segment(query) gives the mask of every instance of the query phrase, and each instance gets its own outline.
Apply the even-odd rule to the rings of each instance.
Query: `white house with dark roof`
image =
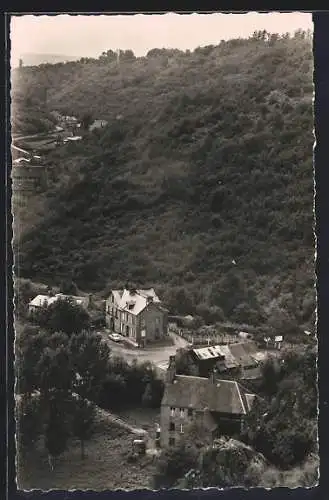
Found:
[[[233,435],[240,432],[245,417],[251,409],[255,395],[250,393],[235,380],[219,379],[213,371],[209,377],[188,376],[176,374],[175,357],[171,356],[167,372],[164,393],[161,405],[160,428],[161,447],[175,446],[180,439],[184,439],[184,433],[188,432],[189,427],[194,423],[201,425],[204,430],[209,433],[209,438],[214,439],[222,435]]]
[[[90,300],[90,296],[72,296],[66,295],[59,293],[52,296],[39,294],[34,299],[29,302],[28,308],[29,314],[32,314],[39,310],[45,306],[47,307],[59,300],[65,300],[70,299],[76,304],[86,309],[89,307]]]
[[[155,340],[165,337],[168,333],[167,320],[168,311],[163,307],[159,298],[156,294],[153,288],[148,289],[112,290],[112,291],[106,302],[106,322],[111,331],[118,333],[126,337],[140,345],[144,345]]]

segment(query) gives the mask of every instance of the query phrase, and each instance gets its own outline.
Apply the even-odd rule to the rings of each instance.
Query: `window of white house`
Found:
[[[188,411],[188,416],[191,417],[193,416],[193,409],[189,408]]]
[[[174,422],[170,422],[169,426],[169,430],[171,431],[175,431],[175,423]]]
[[[169,444],[170,446],[174,446],[175,444],[175,438],[171,437],[169,439]]]
[[[159,317],[156,317],[155,321],[157,326],[158,324],[159,326],[160,321]]]
[[[171,407],[170,410],[171,416],[174,416],[175,412],[175,408],[173,407]]]
[[[180,433],[184,433],[183,424],[180,424]]]
[[[180,408],[180,416],[183,417],[184,417],[185,412],[184,409],[185,408]]]

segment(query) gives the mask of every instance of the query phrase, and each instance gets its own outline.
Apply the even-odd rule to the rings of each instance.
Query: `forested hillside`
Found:
[[[136,58],[131,51],[122,52],[119,64],[113,51],[104,52],[99,59],[22,68],[13,75],[13,85],[20,93],[38,101],[45,111],[57,110],[80,117],[90,114],[92,119],[104,119],[109,122],[106,128],[86,135],[79,144],[69,145],[54,151],[48,159],[55,173],[55,182],[47,193],[43,219],[20,240],[16,263],[22,276],[53,280],[69,274],[79,287],[89,290],[100,290],[130,281],[156,286],[173,312],[195,313],[214,320],[224,319],[252,324],[279,321],[288,329],[298,325],[312,325],[314,301],[313,177],[312,48],[310,36],[300,31],[294,37],[271,35],[261,32],[248,39],[233,40],[188,52],[154,49],[146,57]],[[20,109],[23,99],[15,104]]]

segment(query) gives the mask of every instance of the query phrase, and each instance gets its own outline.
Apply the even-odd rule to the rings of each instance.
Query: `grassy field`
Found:
[[[78,441],[72,440],[69,444],[68,449],[57,461],[54,471],[49,470],[47,455],[42,442],[27,457],[19,456],[17,462],[17,478],[18,488],[23,490],[38,489],[48,490],[53,489],[77,489],[106,490],[125,489],[129,490],[152,487],[150,482],[154,469],[153,457],[147,455],[135,461],[130,460],[134,435],[112,423],[102,420],[95,425],[95,432],[93,437],[86,445],[86,458],[81,461],[80,452],[80,445]],[[152,421],[146,416],[147,411],[144,415],[144,423]],[[144,412],[139,412],[140,416]]]

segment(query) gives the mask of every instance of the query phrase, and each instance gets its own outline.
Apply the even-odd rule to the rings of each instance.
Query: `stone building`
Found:
[[[153,288],[144,290],[136,289],[113,290],[106,302],[106,322],[111,331],[122,335],[135,342],[141,346],[153,341],[167,336],[168,332],[168,313],[161,303]]]
[[[240,432],[245,417],[251,408],[255,395],[247,392],[237,381],[218,379],[214,370],[208,378],[204,377],[189,376],[176,374],[175,357],[172,355],[168,368],[161,408],[160,426],[161,438],[161,447],[174,446],[180,441],[189,430],[193,423],[199,424],[212,440],[223,435],[234,435]]]

